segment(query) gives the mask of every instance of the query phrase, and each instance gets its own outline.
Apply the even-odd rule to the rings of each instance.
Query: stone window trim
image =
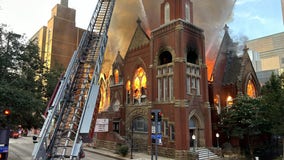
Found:
[[[147,75],[143,67],[138,67],[135,71],[132,81],[131,87],[132,95],[132,101],[133,105],[138,105],[143,104],[147,102]]]
[[[169,120],[167,118],[163,118],[163,124],[162,122],[163,126],[163,137],[169,137]]]
[[[148,133],[148,121],[142,116],[137,116],[139,117],[135,117],[132,121],[133,132],[138,133]]]
[[[170,22],[170,13],[171,15],[170,10],[170,4],[167,2],[166,1],[164,8],[164,22],[165,24]]]
[[[201,79],[201,69],[200,65],[198,65],[190,63],[186,63],[187,67],[186,72],[186,93],[189,95],[201,95],[201,83],[200,85]]]
[[[175,127],[174,122],[169,122],[169,140],[170,142],[174,142],[175,140]]]
[[[158,93],[157,100],[160,102],[169,102],[173,101],[174,97],[173,92],[173,86],[174,88],[173,82],[173,78],[174,72],[173,74],[174,63],[167,63],[169,64],[160,65],[162,66],[157,66],[157,72],[158,72],[156,77],[157,81],[157,85]]]

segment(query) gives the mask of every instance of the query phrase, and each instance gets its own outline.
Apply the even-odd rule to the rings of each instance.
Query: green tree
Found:
[[[264,103],[268,106],[269,110],[269,118],[271,122],[271,128],[270,130],[273,135],[282,137],[282,142],[283,148],[282,155],[284,152],[284,87],[283,89],[284,83],[284,76],[283,74],[279,76],[274,74],[273,73],[270,79],[270,80],[266,82],[261,91],[262,91],[262,97],[264,101]]]
[[[27,128],[34,127],[38,127],[42,125],[43,119],[41,115],[45,105],[44,104],[43,96],[44,90],[43,81],[45,78],[43,72],[44,66],[39,56],[38,47],[34,43],[30,41],[26,42],[24,36],[13,33],[14,32],[7,31],[3,25],[0,25],[0,109],[3,110],[8,107],[11,111],[10,120],[10,126],[16,126],[20,124]],[[0,120],[2,124],[7,121],[3,116],[0,116]]]
[[[57,69],[52,69],[49,71],[45,73],[46,80],[45,85],[46,83],[45,88],[45,96],[47,99],[49,101],[53,94],[55,90],[56,86],[59,82],[63,72],[63,68],[61,67],[54,67]]]
[[[240,95],[234,100],[234,104],[230,108],[224,109],[221,115],[221,125],[220,127],[223,131],[228,137],[236,137],[246,141],[248,145],[247,147],[249,151],[250,156],[253,157],[253,152],[257,145],[257,137],[263,134],[267,133],[267,129],[269,128],[270,124],[269,119],[265,117],[267,117],[267,108],[262,102],[261,98],[251,98],[246,95]]]

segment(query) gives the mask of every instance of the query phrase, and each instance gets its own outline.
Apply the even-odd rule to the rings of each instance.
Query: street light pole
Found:
[[[193,133],[192,137],[193,141],[193,152],[195,152],[195,141],[196,137]]]
[[[131,121],[131,155],[130,159],[133,159],[133,121]]]
[[[220,137],[219,133],[216,133],[217,145],[218,150],[219,148],[219,135]]]

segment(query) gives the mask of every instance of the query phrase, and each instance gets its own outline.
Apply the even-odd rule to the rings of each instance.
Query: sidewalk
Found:
[[[121,155],[114,153],[114,151],[103,148],[99,148],[85,147],[84,149],[85,151],[94,153],[102,155],[113,158],[120,160],[127,160],[131,159],[130,156],[131,156],[130,154],[132,153],[127,153],[129,154],[125,157],[122,157]],[[151,160],[151,155],[149,155],[145,153],[143,153],[133,152],[132,155],[133,159],[138,160]],[[174,160],[169,158],[164,157],[158,156],[158,159],[161,160]],[[153,159],[155,159],[155,156],[153,156]]]

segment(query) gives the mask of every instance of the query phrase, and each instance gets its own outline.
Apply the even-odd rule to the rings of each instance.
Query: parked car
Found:
[[[14,139],[19,138],[19,132],[14,130],[11,130],[10,133],[10,138],[16,138]]]

